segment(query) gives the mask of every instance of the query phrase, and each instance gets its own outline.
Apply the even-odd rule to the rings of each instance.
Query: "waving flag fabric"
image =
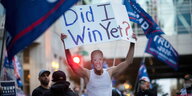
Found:
[[[130,21],[134,22],[140,25],[144,32],[144,33],[146,36],[148,38],[153,35],[159,35],[164,34],[164,33],[152,18],[148,13],[144,11],[138,3],[134,0],[124,0],[123,3],[125,5],[128,12],[128,14]]]
[[[149,38],[145,52],[146,52],[152,55],[161,61],[167,64],[171,67],[175,69],[176,71],[178,68],[178,58],[179,56],[177,52],[167,40],[161,36],[155,35],[157,36],[151,37]]]
[[[149,76],[148,75],[146,67],[144,63],[142,63],[139,69],[138,75],[138,79],[141,80],[147,81],[150,82]]]
[[[137,13],[136,10],[135,12],[130,3],[132,1],[128,0],[124,0],[123,3],[125,6],[128,13],[129,19],[129,20],[133,22],[138,23],[137,16],[136,18]]]
[[[2,79],[3,80],[16,80],[18,86],[21,87],[23,86],[23,84],[21,80],[21,79],[23,76],[22,64],[20,62],[17,56],[14,56],[11,61],[9,60],[8,59],[7,55],[4,59],[4,63],[2,69],[3,71],[2,76],[3,74]]]
[[[5,27],[8,32],[9,32],[10,36],[9,40],[7,42],[7,48],[9,60],[11,60],[14,55],[24,48],[29,45],[36,39],[52,24],[69,8],[79,0],[1,0],[1,2],[6,10],[6,16]]]

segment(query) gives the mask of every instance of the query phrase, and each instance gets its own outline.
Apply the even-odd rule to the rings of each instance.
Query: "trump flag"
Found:
[[[10,36],[7,41],[7,48],[9,60],[11,60],[13,56],[23,49],[24,48],[29,45],[36,39],[52,24],[67,10],[74,4],[79,0],[1,0],[1,2],[4,7],[6,11],[6,16],[5,27],[6,31],[8,31]]]
[[[178,56],[179,56],[177,52],[167,40],[160,36],[156,35],[154,37],[150,37],[148,41],[148,42],[145,52],[146,52],[152,55],[161,61],[167,64],[171,67],[175,69],[176,71],[178,68]]]
[[[141,65],[142,66],[140,66],[138,74],[138,78],[139,80],[143,80],[149,82],[150,82],[150,81],[147,71],[146,67],[143,61]]]
[[[148,38],[153,35],[160,35],[165,33],[161,30],[161,29],[152,18],[148,13],[144,11],[142,7],[134,0],[124,0],[123,3],[125,6],[127,10],[130,21],[134,22],[140,25],[146,36]]]

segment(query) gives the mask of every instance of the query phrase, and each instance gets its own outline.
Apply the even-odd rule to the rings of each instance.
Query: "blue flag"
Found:
[[[9,33],[10,37],[8,41],[7,42],[7,48],[9,60],[11,60],[14,55],[24,48],[29,45],[36,39],[52,24],[67,10],[74,4],[79,0],[1,0],[1,2],[6,10],[6,16],[5,27],[6,29]]]
[[[11,69],[14,69],[14,64],[13,66],[12,61],[9,61],[7,56],[6,58],[5,56],[4,61],[3,67]]]
[[[6,80],[16,80],[17,81],[17,85],[20,87],[24,86],[23,85],[22,80],[21,82],[21,77],[23,77],[23,72],[22,65],[19,60],[17,56],[15,56],[11,59],[13,60],[8,60],[8,57],[6,56],[5,55],[4,62],[2,69],[4,73],[3,76],[3,78],[1,79]]]
[[[156,35],[157,36],[151,37],[149,38],[147,46],[145,52],[146,52],[152,55],[163,62],[167,64],[171,67],[175,69],[176,71],[178,68],[178,54],[177,52],[167,40],[160,36]]]
[[[124,0],[123,3],[125,6],[128,12],[128,14],[130,21],[134,22],[140,25],[146,36],[148,38],[153,35],[159,35],[164,34],[164,33],[152,18],[148,13],[144,11],[138,3],[134,0]]]
[[[146,67],[144,63],[142,63],[139,69],[138,76],[139,81],[140,80],[144,80],[145,81],[150,82],[150,81],[147,71]]]
[[[132,1],[128,0],[124,0],[123,3],[125,6],[128,13],[128,14],[130,21],[137,23],[138,23],[138,21],[136,15],[137,14],[136,11],[135,12],[130,3]]]

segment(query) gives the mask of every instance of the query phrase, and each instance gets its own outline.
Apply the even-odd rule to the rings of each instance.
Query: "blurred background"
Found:
[[[177,91],[183,87],[183,78],[186,73],[192,74],[192,64],[189,62],[192,58],[192,0],[136,0],[146,12],[152,16],[152,17],[165,33],[164,37],[169,41],[179,54],[179,69],[176,71],[167,65],[148,54],[144,53],[147,43],[147,39],[144,34],[141,28],[136,23],[132,23],[132,28],[138,39],[136,46],[133,64],[131,64],[129,68],[124,73],[117,77],[113,78],[114,84],[128,96],[133,93],[136,84],[136,80],[138,72],[139,67],[143,57],[145,57],[145,63],[149,77],[151,81],[151,84],[155,87],[158,94],[160,96],[164,94],[168,94],[168,96],[175,96]],[[60,39],[60,35],[63,26],[61,25],[63,18],[62,16],[42,35],[32,44],[19,53],[17,56],[21,65],[22,70],[21,81],[24,83],[22,88],[27,96],[30,96],[31,92],[39,85],[38,78],[38,74],[41,69],[47,69],[52,72],[56,70],[63,70],[67,74],[68,80],[72,83],[71,88],[78,91],[85,87],[84,86],[82,80],[73,73],[70,68],[66,66],[66,62],[64,54],[64,49],[62,43]],[[78,55],[77,59],[79,59],[81,65],[89,69],[93,68],[92,67],[90,61],[90,54],[92,50],[99,49],[104,52],[105,62],[105,67],[113,66],[114,59],[115,57],[115,65],[122,61],[126,55],[128,50],[129,44],[128,42],[120,41],[113,42],[83,46],[76,48],[71,49],[73,55]],[[2,5],[0,5],[0,45],[2,45],[5,15],[5,11]],[[82,0],[77,3],[81,5],[93,4],[105,2],[108,0]]]

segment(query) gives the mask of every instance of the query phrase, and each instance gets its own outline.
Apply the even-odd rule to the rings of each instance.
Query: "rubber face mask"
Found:
[[[102,70],[103,66],[103,57],[99,54],[94,54],[93,58],[92,56],[92,61],[93,65],[96,70]]]

